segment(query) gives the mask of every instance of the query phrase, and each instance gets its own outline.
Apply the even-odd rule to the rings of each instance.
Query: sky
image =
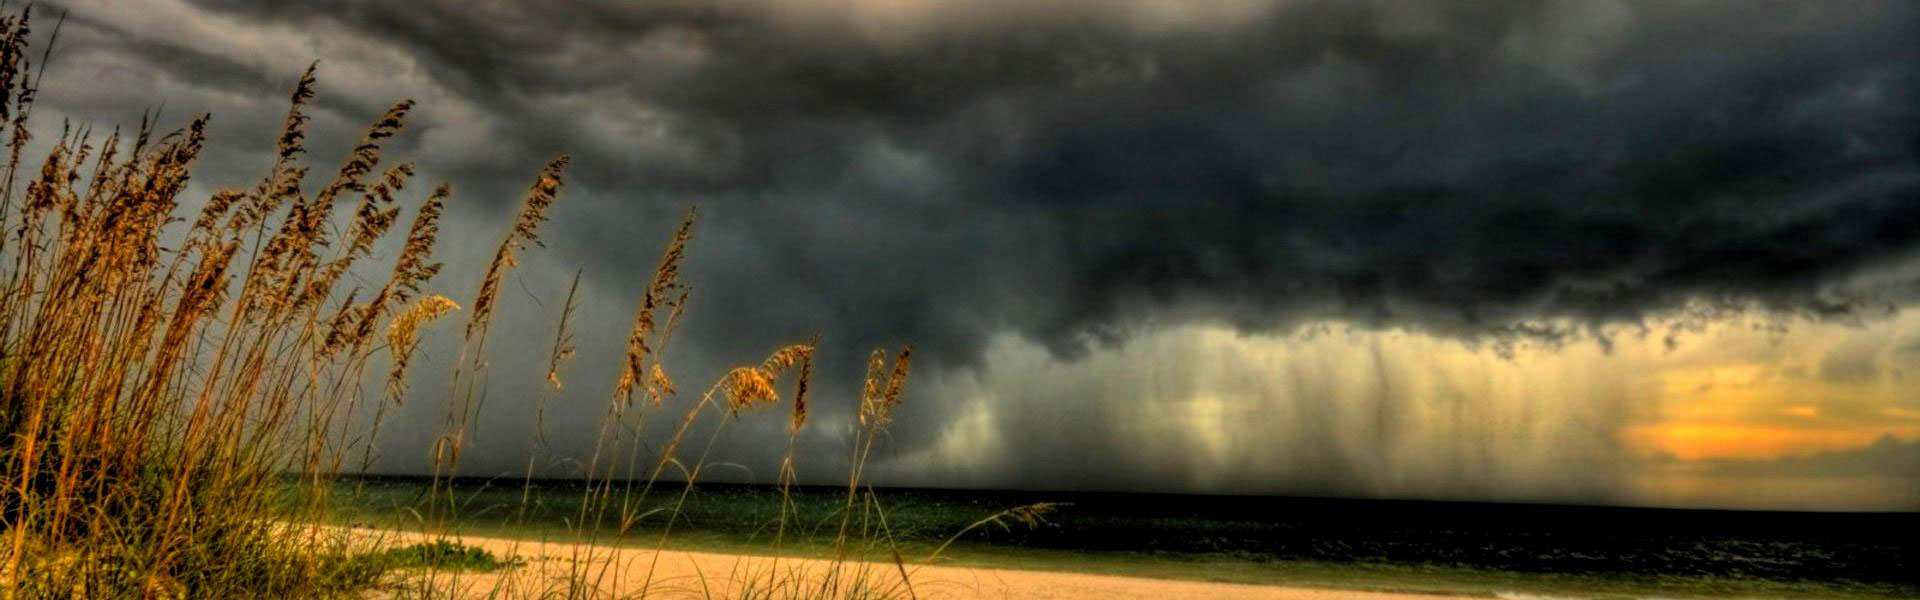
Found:
[[[1908,0],[1041,0],[656,0],[651,2],[71,0],[38,4],[36,33],[66,10],[35,119],[130,125],[156,109],[166,127],[211,112],[211,142],[192,183],[198,195],[259,180],[298,74],[319,60],[311,155],[324,171],[389,104],[404,98],[420,103],[394,151],[456,189],[439,255],[449,266],[431,288],[466,304],[526,185],[550,156],[573,156],[562,199],[504,299],[478,443],[462,469],[478,476],[520,472],[560,301],[575,270],[583,272],[578,348],[539,457],[544,475],[576,474],[615,374],[632,310],[679,215],[692,206],[702,215],[685,273],[694,297],[668,363],[682,381],[702,380],[818,333],[820,397],[797,451],[803,483],[843,478],[858,384],[869,349],[915,343],[916,369],[891,435],[876,452],[875,481],[894,485],[1458,499],[1774,509],[1920,510],[1920,5]],[[770,480],[785,449],[784,417],[752,414],[728,426],[716,451],[721,479]],[[415,382],[416,395],[382,433],[380,471],[417,472],[425,466],[445,386]],[[427,343],[425,364],[446,367],[456,352],[451,326]]]

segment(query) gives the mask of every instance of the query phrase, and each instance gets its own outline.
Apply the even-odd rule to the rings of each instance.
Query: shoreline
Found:
[[[738,597],[751,592],[786,597],[829,585],[829,581],[855,583],[883,598],[978,600],[994,598],[1040,598],[1060,600],[1194,598],[1217,600],[1429,600],[1450,595],[1442,593],[1374,591],[1281,585],[1212,582],[1013,568],[847,561],[683,550],[606,546],[454,534],[452,540],[489,551],[504,560],[519,560],[522,564],[495,572],[414,572],[400,587],[423,585],[439,590],[455,589],[458,598],[483,598],[496,594],[510,598],[567,592],[573,581],[585,581],[599,597],[625,597],[647,591],[652,598]],[[408,544],[433,539],[425,533],[352,527],[346,530],[355,542],[374,547]],[[397,589],[370,593],[369,599],[388,599]],[[903,584],[902,571],[910,575]]]

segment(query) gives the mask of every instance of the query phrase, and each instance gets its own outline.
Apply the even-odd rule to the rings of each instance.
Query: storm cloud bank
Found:
[[[1474,342],[1559,341],[1738,309],[1828,319],[1880,315],[1915,299],[1910,260],[1920,245],[1920,5],[1902,0],[1416,2],[1293,0],[1007,2],[677,0],[664,2],[154,2],[147,11],[116,3],[74,2],[45,102],[68,117],[121,123],[155,103],[216,113],[211,181],[245,183],[278,118],[285,87],[309,60],[321,59],[323,128],[340,140],[399,96],[422,101],[414,129],[401,143],[429,176],[453,179],[466,205],[502,214],[546,155],[572,152],[575,167],[544,264],[586,267],[605,330],[617,331],[672,219],[687,205],[706,215],[687,271],[697,291],[685,335],[691,365],[713,367],[819,331],[826,361],[856,368],[868,347],[912,340],[935,377],[963,378],[994,363],[996,347],[1037,346],[1065,365],[1174,328],[1215,327],[1265,335],[1328,322]],[[951,386],[899,430],[902,457],[928,452],[976,398]],[[1348,452],[1327,463],[1377,483],[1380,471]],[[930,481],[1006,482],[1005,465]],[[1110,430],[1064,436],[1067,448],[1100,447]],[[1331,478],[1308,488],[1365,493],[1372,486]],[[1336,391],[1294,390],[1297,403],[1331,403]],[[1554,465],[1613,459],[1598,449]],[[1067,403],[1104,392],[1066,385]],[[1518,483],[1475,495],[1527,495]],[[1583,426],[1605,435],[1611,421],[1595,416]],[[1273,465],[1274,477],[1317,480]],[[1252,387],[1287,386],[1283,372]]]

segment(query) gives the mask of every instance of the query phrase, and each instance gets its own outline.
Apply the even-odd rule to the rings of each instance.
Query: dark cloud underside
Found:
[[[1173,307],[1259,329],[1321,316],[1473,334],[1527,320],[1628,321],[1690,301],[1732,301],[1825,312],[1853,308],[1832,287],[1920,242],[1920,26],[1911,2],[1817,2],[1445,3],[1421,11],[1385,3],[1279,2],[1247,22],[1171,31],[1096,19],[1092,4],[1048,19],[970,21],[886,37],[845,18],[798,19],[753,3],[460,8],[434,3],[213,4],[259,22],[336,21],[412,52],[436,81],[502,116],[499,143],[529,157],[569,148],[582,155],[583,188],[635,205],[694,202],[709,206],[743,248],[706,249],[714,271],[744,256],[777,255],[786,263],[758,286],[820,296],[808,305],[841,308],[830,330],[923,340],[946,361],[971,361],[985,332],[1007,326],[1064,350],[1113,333],[1125,320]],[[626,244],[617,218],[577,230],[613,265],[643,264],[652,246]],[[638,122],[660,132],[630,148],[596,148],[572,131],[629,131]],[[580,113],[551,106],[563,95],[582,95],[641,114]],[[710,298],[752,298],[735,290],[724,277]],[[709,308],[747,315],[747,304]]]

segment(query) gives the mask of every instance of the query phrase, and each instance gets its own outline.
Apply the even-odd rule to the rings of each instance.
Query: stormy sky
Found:
[[[1920,509],[1920,128],[1920,5],[1906,0],[1526,0],[1405,2],[1385,0],[663,0],[639,2],[42,2],[38,32],[66,10],[36,119],[129,125],[153,109],[169,127],[210,111],[212,143],[193,181],[198,194],[258,181],[298,73],[319,60],[312,156],[322,171],[394,100],[420,102],[395,151],[456,188],[436,290],[466,303],[526,184],[549,156],[571,153],[574,167],[544,239],[508,287],[489,389],[470,475],[517,472],[528,451],[528,416],[568,278],[583,269],[579,348],[540,457],[545,474],[567,476],[600,416],[634,304],[677,217],[691,205],[702,212],[686,273],[694,296],[669,365],[691,382],[819,333],[822,397],[799,449],[802,480],[829,483],[841,472],[865,352],[911,341],[918,350],[908,401],[876,462],[881,484],[1458,498],[1766,508]],[[430,339],[417,396],[382,436],[382,471],[422,469],[455,340]],[[759,414],[730,425],[718,452],[726,478],[769,480],[785,447],[784,418]]]

